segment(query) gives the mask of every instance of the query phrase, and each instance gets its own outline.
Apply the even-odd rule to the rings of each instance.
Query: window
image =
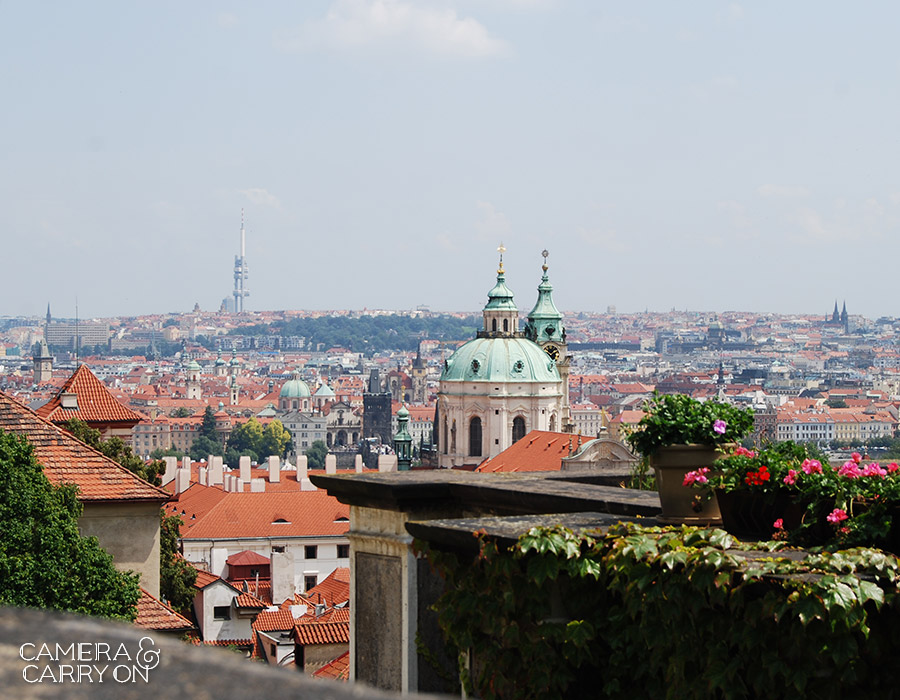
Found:
[[[476,417],[471,418],[469,429],[469,452],[470,456],[482,456],[482,425],[480,417]]]
[[[524,437],[526,433],[525,419],[518,415],[513,421],[512,428],[512,442],[514,443]]]
[[[338,544],[337,547],[337,557],[340,559],[344,559],[349,558],[350,554],[350,544]]]
[[[304,547],[305,551],[305,559],[317,559],[317,545],[308,545]]]
[[[316,586],[317,582],[317,575],[305,575],[304,578],[304,589],[307,591],[312,588]]]
[[[230,606],[214,606],[214,620],[230,620]]]

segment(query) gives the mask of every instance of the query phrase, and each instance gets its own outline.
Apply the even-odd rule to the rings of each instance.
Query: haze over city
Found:
[[[680,309],[828,313],[836,300],[868,318],[897,315],[889,261],[899,255],[900,187],[896,176],[899,54],[893,36],[900,12],[895,4],[779,3],[566,3],[559,0],[332,0],[300,3],[24,3],[0,3],[0,90],[4,96],[0,138],[5,286],[2,315],[43,315],[49,302],[56,316],[74,316],[75,296],[85,318],[217,308],[230,293],[243,208],[247,233],[248,309],[413,308],[478,310],[491,284],[498,244],[503,240],[508,281],[525,312],[540,278],[541,250],[547,247],[555,298],[561,310],[632,311]]]

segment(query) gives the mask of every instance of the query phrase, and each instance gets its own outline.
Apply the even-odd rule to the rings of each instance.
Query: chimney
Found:
[[[250,489],[251,493],[265,492],[265,487],[266,481],[262,478],[253,478],[250,482]]]
[[[306,455],[301,455],[297,457],[297,478],[298,482],[308,477],[308,467],[307,469],[308,461]]]
[[[245,482],[249,482],[251,478],[251,461],[249,456],[241,456],[239,462],[240,478]]]
[[[208,485],[208,481],[207,474],[208,476],[208,471],[206,467],[199,467],[199,476],[198,481],[200,484],[205,486]]]
[[[336,455],[328,453],[325,458],[325,470],[327,474],[336,474]]]
[[[354,463],[355,473],[363,473],[363,460],[361,454],[356,454],[355,457]]]
[[[190,470],[191,466],[191,460],[189,456],[183,456],[182,461],[182,469],[185,469]]]
[[[176,471],[175,482],[175,494],[179,495],[187,490],[191,484],[191,474],[190,469],[180,469]]]
[[[294,558],[292,553],[287,547],[281,548],[273,547],[270,558],[271,568],[272,601],[273,605],[279,605],[289,598],[293,599],[295,594],[294,577]],[[282,549],[285,551],[276,551]]]
[[[270,456],[268,459],[268,478],[270,483],[276,483],[280,481],[280,458],[277,456]]]
[[[223,484],[223,458],[220,456],[213,456],[209,469],[208,483],[210,486]]]
[[[162,478],[162,484],[165,485],[172,481],[175,477],[178,466],[178,462],[177,457],[171,456],[164,457],[165,466],[165,472]]]

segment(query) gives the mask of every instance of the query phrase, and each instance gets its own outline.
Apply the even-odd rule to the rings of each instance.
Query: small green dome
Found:
[[[517,337],[477,338],[466,343],[447,359],[440,381],[531,382],[560,382],[561,380],[556,364],[537,344],[525,338]]]
[[[280,391],[280,398],[309,398],[311,395],[308,385],[302,380],[295,376],[294,378],[286,382],[282,387]]]
[[[186,367],[187,371],[201,371],[202,369],[200,365],[195,360],[191,360]]]

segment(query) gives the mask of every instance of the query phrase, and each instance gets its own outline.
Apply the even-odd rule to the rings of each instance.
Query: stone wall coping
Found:
[[[595,473],[572,471],[562,475],[558,472],[500,473],[488,474],[454,470],[400,472],[335,475],[311,475],[312,482],[345,504],[412,513],[426,511],[455,505],[460,514],[473,510],[500,515],[512,515],[533,513],[599,512],[623,516],[653,517],[660,512],[658,493],[654,491],[644,491],[591,483],[597,477]]]

